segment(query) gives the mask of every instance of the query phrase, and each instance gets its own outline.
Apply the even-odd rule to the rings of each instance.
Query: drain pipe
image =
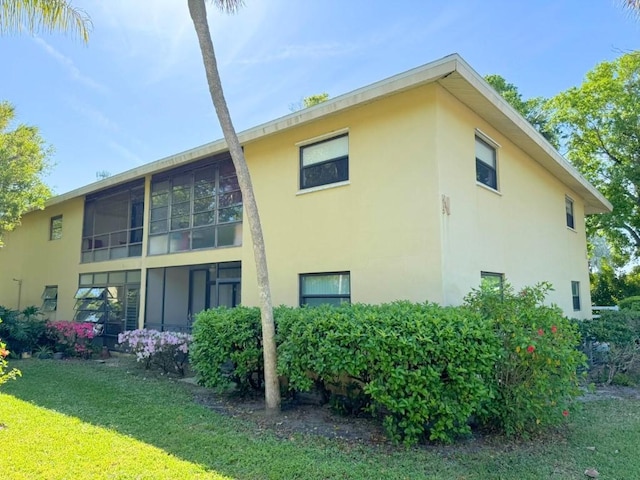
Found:
[[[22,283],[22,279],[19,279],[13,278],[13,282],[14,281],[18,283],[18,297],[17,310],[20,311],[21,297]]]

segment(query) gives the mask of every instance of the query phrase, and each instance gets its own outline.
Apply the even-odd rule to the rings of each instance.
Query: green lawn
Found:
[[[597,468],[601,479],[640,479],[640,400],[607,400],[588,402],[583,411],[572,415],[572,423],[565,436],[555,435],[542,440],[516,444],[508,442],[475,448],[443,447],[420,447],[413,449],[356,446],[323,439],[298,436],[283,441],[259,430],[252,424],[220,415],[194,402],[190,386],[163,378],[148,378],[123,368],[90,361],[82,362],[24,360],[11,363],[23,371],[23,378],[3,385],[0,396],[0,463],[4,477],[13,480],[30,479],[216,479],[230,478],[251,479],[397,479],[583,479],[585,468]]]

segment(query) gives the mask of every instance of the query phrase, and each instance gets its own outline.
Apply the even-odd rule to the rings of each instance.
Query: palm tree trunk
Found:
[[[189,10],[199,41],[211,97],[235,167],[252,239],[257,275],[257,283],[259,292],[262,330],[264,367],[266,414],[275,416],[280,410],[280,395],[279,382],[276,369],[277,365],[274,318],[267,266],[266,252],[259,214],[250,175],[243,152],[233,125],[224,96],[209,28],[204,0],[188,0]]]

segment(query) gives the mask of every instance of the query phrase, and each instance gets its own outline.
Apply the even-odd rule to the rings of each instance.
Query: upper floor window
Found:
[[[300,147],[300,189],[304,189],[345,181],[349,179],[349,153],[348,134],[339,136]]]
[[[567,227],[574,229],[575,228],[574,215],[574,203],[572,199],[568,197],[565,197],[566,222]]]
[[[162,254],[207,248],[242,245],[242,222],[243,208],[242,197],[236,174],[231,160],[226,159],[218,162],[209,161],[155,176],[152,180],[151,193],[149,242],[148,255]]]
[[[41,310],[44,312],[51,312],[57,310],[57,306],[58,286],[46,286],[41,297],[43,301],[43,304]]]
[[[477,136],[476,135],[475,140],[476,172],[476,176],[477,182],[481,183],[497,191],[497,169],[496,148]]]
[[[580,282],[578,281],[571,281],[572,296],[573,310],[576,311],[580,311],[581,309],[580,290]]]
[[[350,272],[339,272],[337,273],[322,273],[304,274],[300,275],[300,305],[318,306],[322,304],[339,305],[343,303],[350,303],[351,298],[350,293]]]
[[[49,240],[57,240],[62,238],[63,215],[59,215],[57,216],[51,217],[50,222]]]
[[[140,256],[142,252],[143,218],[144,208],[144,181],[137,181],[130,184],[94,194],[86,198],[84,216],[82,246],[82,263],[92,262],[129,257]]]

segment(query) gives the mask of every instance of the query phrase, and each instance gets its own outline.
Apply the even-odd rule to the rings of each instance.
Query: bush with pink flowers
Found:
[[[63,353],[66,357],[72,357],[89,358],[95,353],[96,348],[93,342],[95,333],[93,324],[88,322],[54,321],[47,323],[46,328],[48,338],[53,342],[55,351]]]
[[[192,341],[192,336],[186,333],[153,330],[147,329],[140,329],[122,332],[118,336],[118,342],[122,347],[135,355],[138,362],[144,363],[146,369],[156,366],[162,369],[164,373],[175,372],[183,377],[188,359],[189,347]]]

